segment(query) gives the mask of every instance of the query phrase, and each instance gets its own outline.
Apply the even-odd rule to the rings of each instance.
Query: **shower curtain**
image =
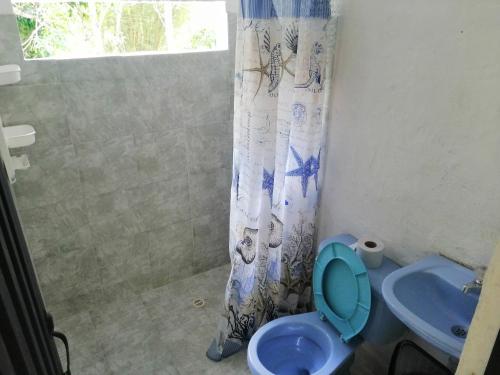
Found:
[[[313,242],[324,149],[326,103],[333,58],[334,36],[334,24],[331,19],[329,0],[242,0],[237,33],[235,91],[233,170],[230,221],[230,253],[232,268],[226,289],[224,311],[218,325],[218,331],[207,353],[210,359],[218,360],[235,352],[265,323],[280,316],[308,311],[312,308],[311,279],[315,256]]]

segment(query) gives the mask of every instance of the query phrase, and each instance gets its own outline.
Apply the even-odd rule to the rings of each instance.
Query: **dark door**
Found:
[[[53,329],[51,319],[46,312],[27,247],[15,206],[3,161],[0,159],[0,268],[0,375],[58,375],[63,374],[62,368],[53,337]]]

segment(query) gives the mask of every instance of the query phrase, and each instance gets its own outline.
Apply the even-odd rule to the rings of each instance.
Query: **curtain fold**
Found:
[[[328,0],[242,0],[237,33],[235,83],[233,173],[231,200],[229,249],[232,267],[225,293],[224,311],[218,323],[218,331],[207,355],[216,360],[233,353],[246,343],[257,329],[268,321],[284,315],[305,312],[312,309],[311,280],[315,254],[313,247],[318,200],[324,156],[325,120],[327,109],[327,90],[331,76],[335,38],[335,25]]]

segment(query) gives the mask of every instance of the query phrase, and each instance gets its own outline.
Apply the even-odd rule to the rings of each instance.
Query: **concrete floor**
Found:
[[[225,287],[230,270],[228,264],[191,277],[138,294],[115,290],[115,299],[110,292],[108,302],[91,302],[86,306],[82,303],[77,303],[78,308],[65,306],[55,314],[56,328],[66,334],[70,343],[72,375],[189,375],[193,374],[222,375],[241,375],[250,374],[246,362],[246,350],[238,353],[217,363],[207,359],[205,353],[216,331],[217,318],[221,310]],[[355,362],[351,369],[351,375],[378,375],[386,373],[386,368],[374,366],[378,361],[372,357],[375,351],[371,350],[366,351],[363,346],[358,349]],[[202,298],[207,302],[203,307],[193,307],[193,299]],[[65,355],[62,345],[59,349],[64,366]]]
[[[56,317],[56,328],[66,333],[70,342],[72,375],[173,375],[196,374],[249,374],[246,363],[246,355],[244,351],[217,363],[208,360],[204,354],[215,333],[217,317],[220,312],[225,285],[229,274],[229,266],[222,266],[180,281],[133,296],[97,306],[93,305],[76,313],[63,317]],[[192,301],[197,298],[203,298],[206,302],[204,307],[194,307]]]

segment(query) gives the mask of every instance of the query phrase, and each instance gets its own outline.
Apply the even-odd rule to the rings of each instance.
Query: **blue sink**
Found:
[[[391,311],[414,332],[428,342],[452,356],[458,358],[462,350],[466,335],[478,301],[478,293],[464,294],[462,290],[463,285],[475,278],[474,272],[449,260],[439,256],[429,256],[415,263],[397,270],[387,276],[382,285],[383,296]]]

